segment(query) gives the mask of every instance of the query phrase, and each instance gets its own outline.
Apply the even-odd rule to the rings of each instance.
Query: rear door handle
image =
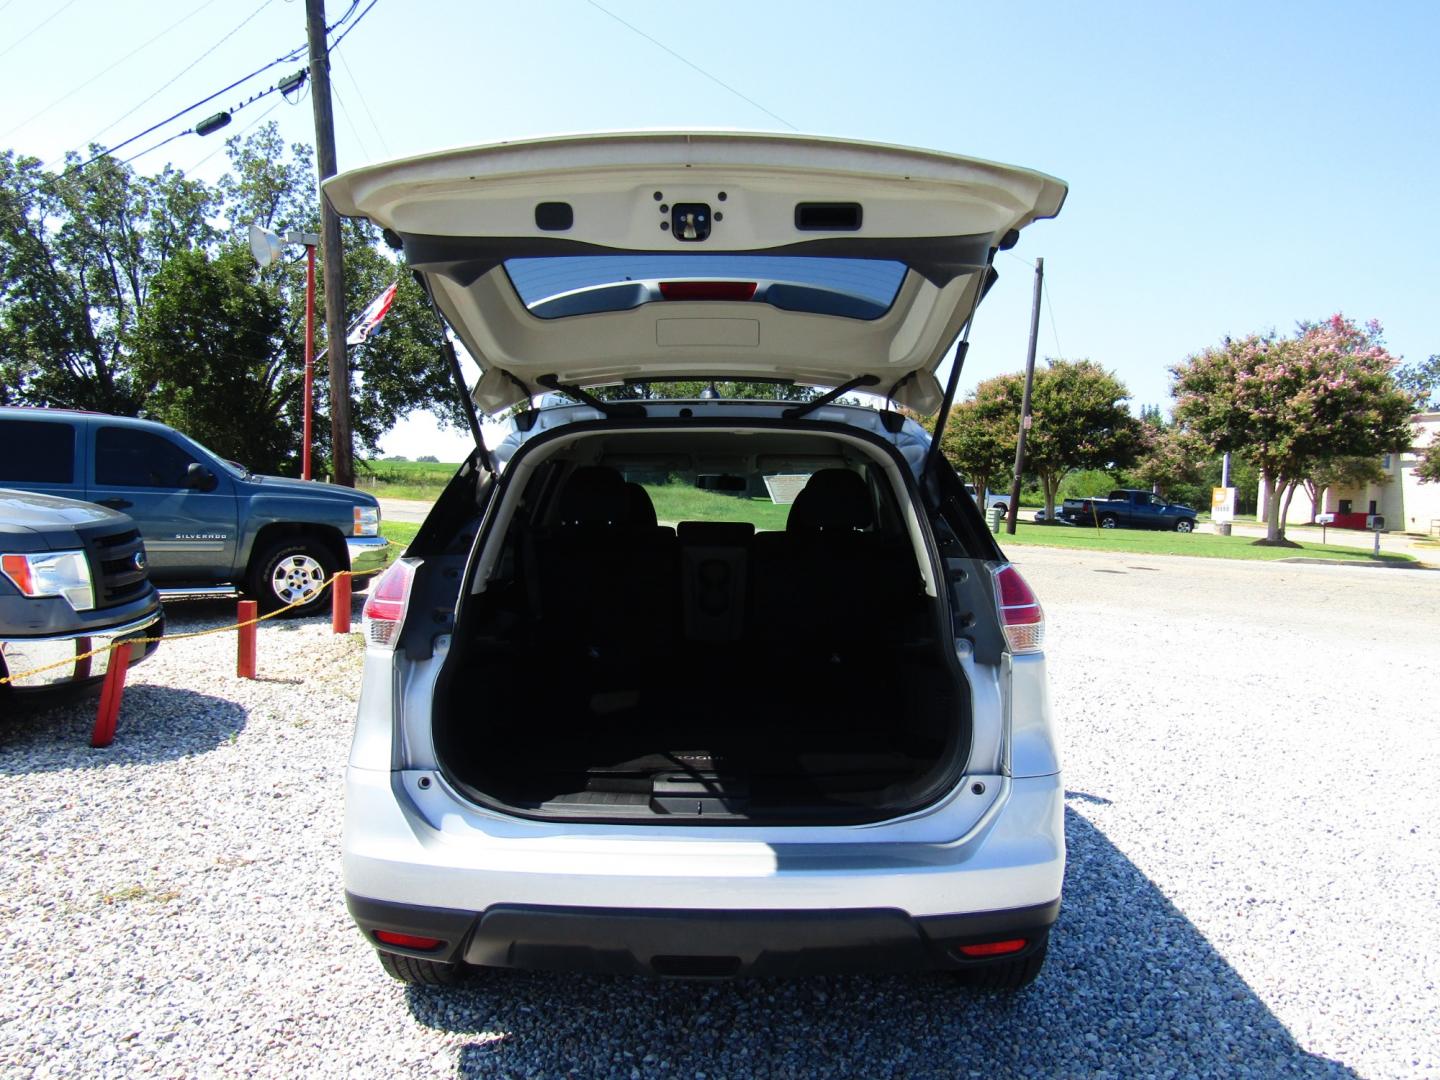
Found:
[[[120,498],[96,500],[98,504],[117,510],[123,510],[129,508],[134,505],[131,501]]]

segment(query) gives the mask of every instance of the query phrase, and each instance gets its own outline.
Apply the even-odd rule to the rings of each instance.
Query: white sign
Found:
[[[1213,523],[1233,523],[1235,516],[1235,509],[1236,489],[1232,487],[1213,487],[1212,492],[1211,518]]]
[[[791,505],[810,478],[810,474],[775,474],[765,476],[764,481],[773,504]]]

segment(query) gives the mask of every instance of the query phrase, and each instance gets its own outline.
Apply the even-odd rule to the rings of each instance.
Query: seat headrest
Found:
[[[658,521],[653,502],[644,487],[634,482],[626,482],[624,486],[627,506],[626,523],[632,528],[641,529],[658,527]]]
[[[842,468],[828,468],[815,472],[795,500],[787,519],[787,532],[846,532],[869,528],[874,522],[869,492],[863,479],[855,472]]]
[[[601,466],[583,466],[574,470],[567,479],[559,498],[558,509],[558,524],[567,526],[620,525],[627,521],[628,500],[624,481],[619,472],[612,468]]]

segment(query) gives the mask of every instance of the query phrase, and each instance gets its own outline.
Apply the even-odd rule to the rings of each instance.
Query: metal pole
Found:
[[[1231,464],[1231,453],[1227,452],[1223,455],[1222,464],[1222,470],[1221,487],[1227,489],[1230,485],[1229,481]]]
[[[350,382],[347,353],[342,243],[340,218],[322,191],[320,195],[322,227],[323,274],[324,278],[332,437],[332,470],[335,483],[354,486],[353,452],[350,419]],[[337,173],[333,114],[330,87],[324,0],[306,0],[307,29],[309,46],[311,92],[316,133],[316,155],[320,183]]]
[[[311,460],[313,404],[315,291],[315,264],[316,250],[314,244],[306,244],[307,262],[304,368],[302,480],[312,480]]]
[[[1015,533],[1027,435],[1031,422],[1031,401],[1040,309],[1043,283],[1043,258],[1036,258],[1035,278],[1021,415],[1013,477],[1009,497],[1006,531],[1009,536]]]

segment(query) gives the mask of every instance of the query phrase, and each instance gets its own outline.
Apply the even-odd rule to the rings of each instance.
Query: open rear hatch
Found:
[[[719,133],[629,133],[555,138],[443,152],[351,171],[328,181],[324,191],[342,214],[364,216],[388,230],[483,373],[472,397],[491,414],[539,393],[550,382],[582,388],[631,380],[714,377],[832,386],[862,382],[903,405],[933,413],[942,400],[934,373],[986,285],[995,250],[1012,245],[1024,225],[1059,213],[1067,188],[1041,173],[937,152],[804,136]]]

